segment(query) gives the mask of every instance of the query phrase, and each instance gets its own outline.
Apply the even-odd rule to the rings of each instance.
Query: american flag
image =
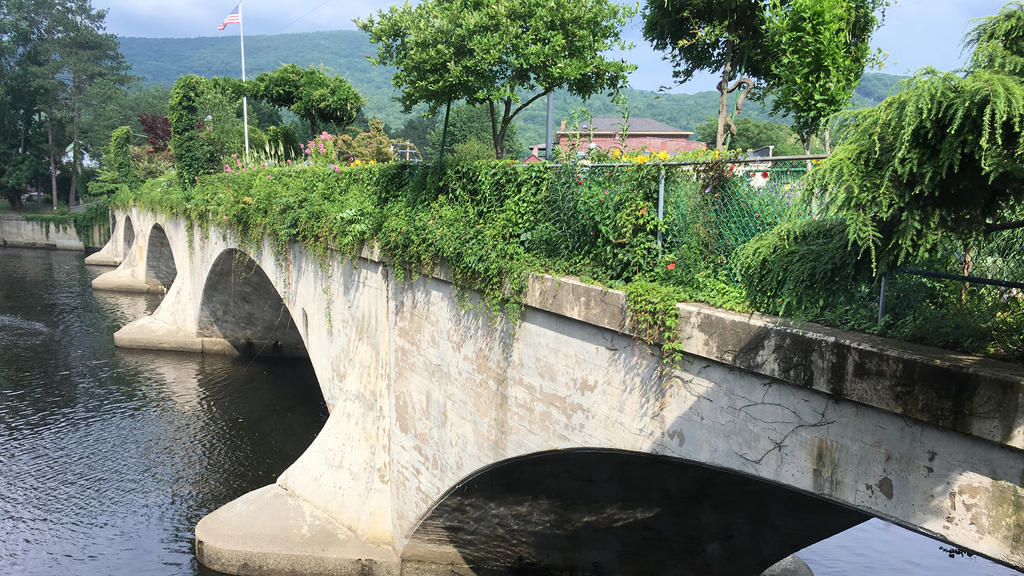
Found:
[[[222,24],[218,28],[218,30],[223,30],[229,24],[235,23],[240,25],[240,3],[224,20]]]

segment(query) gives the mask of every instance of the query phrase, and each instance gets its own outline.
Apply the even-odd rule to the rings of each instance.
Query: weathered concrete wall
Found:
[[[75,250],[84,251],[88,249],[103,246],[108,242],[104,228],[97,226],[93,228],[88,245],[84,244],[77,234],[73,225],[62,229],[50,223],[25,220],[20,214],[0,214],[0,245],[5,245],[19,247],[33,247],[63,250]]]
[[[127,212],[120,211],[115,213],[110,237],[100,250],[86,258],[86,263],[94,265],[119,266],[134,245],[134,228],[131,218]]]
[[[532,277],[521,323],[515,327],[459,304],[443,270],[408,283],[394,283],[389,269],[372,252],[355,261],[334,260],[323,266],[297,245],[276,256],[268,247],[241,247],[229,230],[216,230],[189,243],[186,222],[132,209],[137,246],[146,246],[155,223],[163,229],[177,265],[176,277],[158,311],[125,327],[114,336],[118,346],[238,353],[238,344],[207,336],[204,314],[229,314],[232,307],[203,305],[211,295],[210,272],[224,252],[240,250],[251,255],[284,302],[316,371],[331,417],[308,451],[271,486],[248,495],[205,518],[197,528],[197,553],[204,564],[229,573],[294,570],[386,573],[465,563],[477,553],[459,538],[438,539],[428,520],[449,505],[453,487],[465,486],[483,470],[529,455],[582,449],[652,455],[745,476],[905,526],[1016,567],[1024,567],[1024,406],[1020,401],[1024,378],[1018,367],[806,325],[794,328],[771,318],[735,314],[699,305],[680,305],[682,338],[688,354],[679,366],[663,370],[658,353],[631,336],[623,295],[565,279]],[[144,284],[148,255],[140,248],[130,251],[119,269],[96,279],[94,287]],[[508,566],[523,552],[511,547],[502,552]]]

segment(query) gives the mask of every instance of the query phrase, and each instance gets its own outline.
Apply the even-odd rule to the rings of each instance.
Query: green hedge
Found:
[[[739,311],[765,311],[932,344],[948,345],[973,352],[992,353],[991,347],[964,332],[965,338],[936,342],[914,311],[901,323],[877,325],[877,292],[868,258],[850,249],[843,221],[798,219],[773,221],[769,230],[722,254],[721,235],[710,228],[731,225],[725,218],[681,219],[670,215],[665,223],[656,219],[659,172],[666,169],[666,182],[690,181],[686,188],[696,190],[688,202],[711,202],[701,213],[716,214],[723,196],[743,192],[706,193],[726,180],[721,170],[647,162],[622,167],[526,165],[495,161],[453,164],[444,168],[396,163],[355,167],[319,166],[239,167],[233,173],[201,173],[187,189],[173,176],[149,181],[136,191],[122,189],[112,200],[123,208],[129,204],[186,217],[196,227],[191,234],[207,235],[214,224],[232,229],[254,251],[267,236],[277,257],[286,260],[288,243],[299,242],[324,261],[339,253],[353,257],[366,243],[377,242],[387,263],[393,264],[399,279],[426,270],[443,261],[449,266],[459,295],[475,289],[481,293],[485,310],[517,320],[530,271],[580,277],[587,282],[624,290],[639,335],[650,343],[667,340],[677,322],[676,301],[694,301]],[[668,340],[662,350],[665,361],[680,359],[679,345]],[[658,233],[672,231],[672,244],[658,247]],[[758,204],[754,217],[765,220]]]
[[[206,234],[213,223],[231,228],[255,250],[266,235],[280,258],[285,256],[287,242],[300,242],[319,258],[329,258],[334,249],[353,256],[367,242],[377,241],[386,260],[395,265],[398,275],[425,270],[443,261],[450,267],[457,288],[479,290],[488,311],[518,317],[529,271],[576,275],[600,284],[623,289],[632,281],[657,282],[674,290],[674,295],[741,310],[744,306],[738,289],[728,287],[697,263],[657,248],[657,164],[636,165],[625,169],[579,169],[573,166],[521,165],[505,161],[453,164],[440,172],[428,166],[395,163],[357,167],[312,166],[245,169],[239,172],[201,175],[188,190],[179,181],[170,177],[149,181],[137,192],[123,191],[114,198],[122,207],[133,201],[142,207],[182,216],[197,224],[199,234]],[[662,307],[651,307],[652,341],[659,334],[654,325],[663,325]],[[644,306],[638,304],[633,313],[644,314]]]

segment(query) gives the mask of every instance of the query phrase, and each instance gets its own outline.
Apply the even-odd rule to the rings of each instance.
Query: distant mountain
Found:
[[[246,37],[246,74],[249,78],[287,63],[328,67],[335,73],[346,77],[367,101],[364,111],[368,117],[377,117],[395,128],[401,127],[409,117],[393,99],[396,94],[390,83],[394,68],[372,66],[366,57],[377,52],[362,31],[342,30],[275,35],[257,35]],[[171,86],[181,74],[241,77],[241,59],[238,37],[232,35],[221,37],[171,38],[119,37],[122,53],[132,66],[132,73],[144,78],[145,82]],[[661,94],[651,91],[627,89],[626,93],[631,117],[649,117],[684,130],[691,130],[707,117],[717,115],[719,93],[712,91],[689,94]],[[854,98],[856,107],[873,106],[883,99],[901,76],[867,73],[863,78]],[[544,141],[546,104],[541,98],[517,116],[522,141],[528,145]],[[585,105],[580,99],[558,91],[555,98],[556,124],[570,115],[573,110]],[[619,112],[608,96],[593,97],[585,104],[593,116],[618,116]],[[786,121],[769,117],[759,104],[748,101],[741,115],[756,120]]]

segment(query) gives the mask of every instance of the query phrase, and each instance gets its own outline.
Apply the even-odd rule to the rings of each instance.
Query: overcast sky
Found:
[[[890,54],[889,65],[883,72],[901,75],[929,64],[945,71],[956,69],[963,64],[959,43],[971,18],[996,14],[1005,0],[897,0],[887,13],[884,25],[875,35],[873,44]],[[160,2],[131,0],[92,0],[97,8],[108,7],[107,30],[120,36],[151,37],[238,36],[238,26],[232,25],[220,33],[216,28],[236,4],[236,0],[165,0]],[[387,0],[313,0],[246,0],[243,6],[243,20],[246,35],[356,29],[351,19],[365,16],[391,5]],[[671,66],[641,38],[642,23],[637,18],[625,31],[625,37],[637,46],[624,57],[639,67],[630,80],[631,87],[656,91],[661,85],[670,85],[672,92],[690,93],[714,89],[715,80],[709,77],[697,78],[686,85],[673,85],[671,78]]]

